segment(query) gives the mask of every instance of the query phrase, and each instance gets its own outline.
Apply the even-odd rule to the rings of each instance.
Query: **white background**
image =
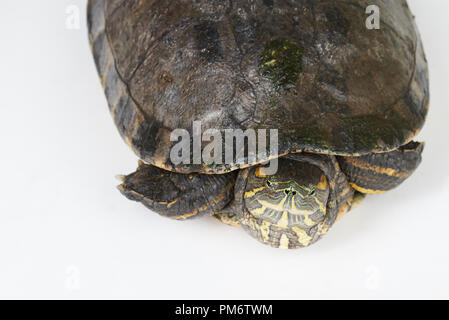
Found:
[[[431,70],[431,111],[425,128],[419,138],[427,142],[423,164],[412,178],[396,190],[381,196],[373,196],[335,225],[328,236],[311,248],[294,251],[284,251],[263,246],[239,229],[225,226],[208,217],[183,223],[161,218],[139,204],[126,200],[116,189],[115,174],[131,173],[136,167],[137,159],[121,140],[110,117],[88,44],[85,16],[86,1],[48,0],[2,0],[0,6],[0,72],[0,138],[1,144],[0,169],[2,180],[0,187],[0,298],[181,298],[249,298],[253,299],[352,298],[449,298],[449,149],[449,114],[448,103],[449,81],[449,2],[445,0],[409,0],[421,31]],[[73,3],[81,10],[81,29],[66,29],[66,8]]]

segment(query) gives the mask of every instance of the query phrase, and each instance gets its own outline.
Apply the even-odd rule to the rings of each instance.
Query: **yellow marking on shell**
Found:
[[[220,201],[220,200],[217,199],[217,200],[211,202],[210,204],[208,203],[199,208],[194,210],[193,212],[184,214],[184,215],[173,217],[173,219],[178,220],[184,220],[197,215],[201,212],[205,211]]]
[[[180,216],[172,217],[172,219],[177,220],[185,220],[192,217],[197,215],[199,211],[198,210],[194,210],[193,212],[186,214]]]
[[[108,53],[107,61],[104,74],[103,75],[101,78],[101,84],[105,91],[106,89],[106,82],[107,76],[109,73],[109,69],[111,65],[113,58],[111,53]]]
[[[110,112],[115,122],[115,114],[118,104],[120,101],[124,92],[125,88],[123,85],[122,88],[120,90],[117,100],[115,101],[110,109]]]
[[[286,234],[282,234],[281,238],[280,239],[280,243],[279,248],[282,249],[289,249],[289,242],[290,242]]]
[[[128,135],[126,135],[125,140],[128,146],[132,148],[132,141],[135,136],[136,135],[139,128],[145,119],[142,113],[137,109],[136,112],[136,117],[135,122],[132,127],[132,132]]]
[[[358,186],[354,183],[350,183],[350,184],[355,190],[365,194],[383,194],[387,192],[388,191],[380,190],[376,190],[365,188]]]
[[[175,199],[174,201],[170,202],[156,202],[161,205],[166,205],[168,209],[169,208],[171,207],[175,204],[181,199],[179,198]]]
[[[255,194],[259,192],[264,190],[266,188],[264,187],[259,187],[261,188],[257,188],[247,192],[245,192],[244,197],[247,198],[253,197]]]
[[[409,177],[411,174],[411,172],[399,172],[396,170],[391,168],[387,168],[374,165],[372,165],[364,161],[360,160],[356,158],[352,158],[348,157],[349,158],[345,158],[345,161],[349,163],[353,166],[362,169],[370,171],[374,171],[375,173],[388,175],[389,176],[399,178],[401,179]]]
[[[305,247],[309,246],[312,240],[312,237],[311,237],[303,230],[297,227],[293,227],[292,230],[297,236],[298,238],[298,242]]]
[[[317,184],[317,189],[322,190],[326,190],[328,186],[327,179],[325,175],[322,175],[320,179],[320,181],[318,185]]]

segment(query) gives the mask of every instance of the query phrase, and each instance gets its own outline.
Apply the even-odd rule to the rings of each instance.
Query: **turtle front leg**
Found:
[[[137,171],[127,176],[123,176],[123,183],[117,187],[128,199],[135,201],[140,202],[150,209],[165,217],[180,220],[184,220],[199,216],[217,213],[227,205],[233,198],[233,191],[236,177],[236,173],[232,172],[227,174],[218,175],[192,174],[184,174],[167,171],[154,166],[144,164],[141,161]]]
[[[422,154],[424,147],[424,143],[414,142],[410,143],[393,151],[385,153],[373,153],[358,157],[339,157],[338,160],[343,171],[346,175],[352,187],[356,190],[364,194],[373,194],[384,193],[395,188],[411,176],[420,164],[422,159]]]

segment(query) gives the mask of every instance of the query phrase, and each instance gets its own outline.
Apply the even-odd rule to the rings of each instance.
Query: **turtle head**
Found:
[[[280,159],[278,172],[275,175],[269,176],[264,175],[261,167],[253,169],[249,177],[244,196],[245,205],[250,214],[269,223],[283,228],[298,227],[304,229],[311,228],[323,220],[326,214],[326,208],[329,195],[329,188],[328,181],[324,173],[317,167],[308,163],[285,159]]]

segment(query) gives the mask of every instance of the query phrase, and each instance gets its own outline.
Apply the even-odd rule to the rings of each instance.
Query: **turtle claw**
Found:
[[[119,181],[123,183],[124,181],[125,183],[126,177],[125,175],[124,175],[116,175],[115,178]]]

